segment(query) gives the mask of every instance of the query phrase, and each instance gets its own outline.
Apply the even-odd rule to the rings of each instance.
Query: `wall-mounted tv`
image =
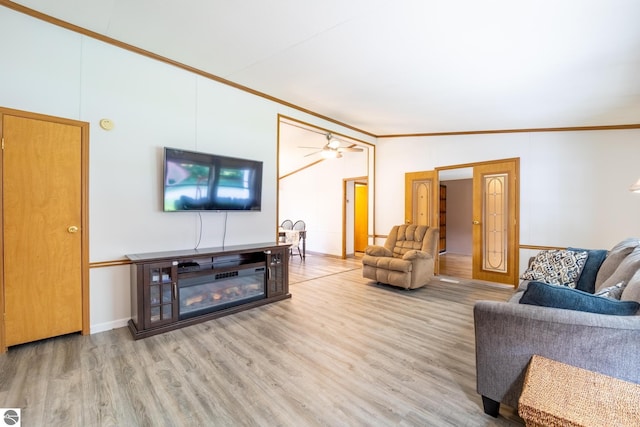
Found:
[[[229,157],[199,152],[164,147],[163,210],[167,212],[186,211],[261,211],[262,175],[263,162],[246,159]]]

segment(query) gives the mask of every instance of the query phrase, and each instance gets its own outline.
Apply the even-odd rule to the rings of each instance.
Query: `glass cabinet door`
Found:
[[[267,251],[267,265],[268,269],[267,280],[267,297],[271,297],[285,294],[287,291],[286,281],[287,277],[288,248],[275,250]]]
[[[145,328],[157,326],[167,323],[170,323],[178,320],[177,292],[177,262],[151,264],[145,267],[145,271],[146,285],[144,291],[144,296],[148,304],[145,305]]]

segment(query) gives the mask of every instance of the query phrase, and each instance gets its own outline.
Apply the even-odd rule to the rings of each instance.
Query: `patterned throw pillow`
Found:
[[[615,285],[605,288],[597,292],[595,295],[607,298],[613,299],[620,300],[623,292],[626,287],[625,282],[620,282]]]
[[[521,278],[525,280],[539,281],[550,284],[563,285],[574,289],[588,256],[588,251],[554,250],[545,250],[538,253],[528,269],[524,272]]]

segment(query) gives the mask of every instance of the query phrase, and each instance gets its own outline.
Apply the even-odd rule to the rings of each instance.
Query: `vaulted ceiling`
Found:
[[[385,135],[481,130],[612,125],[640,123],[640,1],[636,0],[298,0],[181,0],[21,0],[13,2],[85,29],[171,59],[336,121],[378,136]]]

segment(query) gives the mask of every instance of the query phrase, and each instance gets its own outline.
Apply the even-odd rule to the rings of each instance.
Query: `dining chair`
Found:
[[[300,234],[299,230],[285,230],[285,242],[291,245],[290,248],[290,254],[292,258],[295,254],[294,249],[298,251],[298,255],[302,260],[302,254],[300,250]]]

